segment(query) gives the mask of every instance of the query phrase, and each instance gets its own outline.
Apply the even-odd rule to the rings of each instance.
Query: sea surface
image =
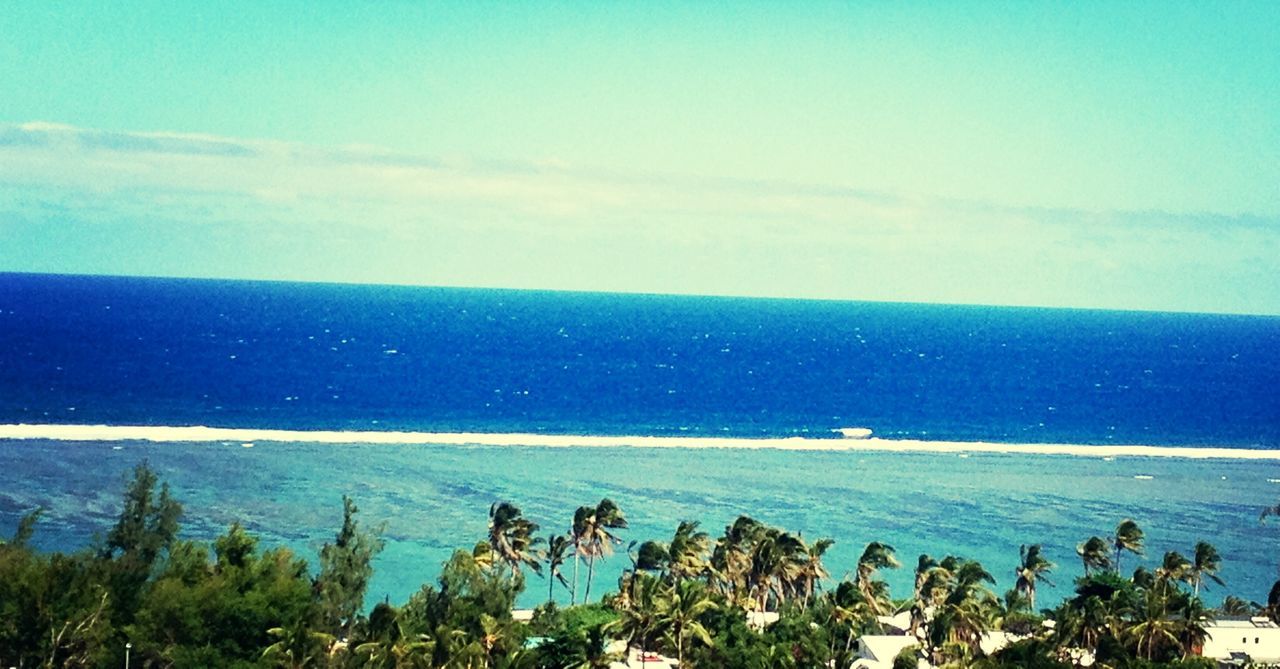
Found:
[[[0,424],[207,426],[300,430],[830,438],[837,427],[865,426],[881,437],[930,440],[1280,449],[1280,318],[1264,317],[397,287],[0,274]],[[827,563],[836,579],[852,569],[866,541],[893,544],[907,568],[886,574],[897,596],[907,595],[916,554],[953,552],[982,560],[1007,590],[1021,543],[1042,543],[1058,567],[1040,600],[1052,604],[1080,571],[1074,545],[1132,516],[1149,532],[1147,556],[1124,565],[1154,567],[1166,549],[1189,553],[1196,540],[1209,540],[1222,550],[1227,587],[1210,590],[1210,603],[1227,593],[1263,600],[1280,564],[1280,523],[1260,524],[1257,512],[1280,499],[1280,461],[978,453],[903,453],[746,449],[564,448],[412,444],[185,442],[0,440],[0,535],[35,505],[48,509],[35,543],[48,550],[75,550],[111,526],[127,471],[145,458],[187,503],[186,535],[209,539],[239,520],[270,544],[287,543],[310,560],[341,523],[341,495],[352,495],[368,524],[385,523],[387,543],[369,598],[400,601],[435,576],[448,553],[483,538],[490,503],[511,500],[547,531],[565,532],[575,508],[610,496],[633,521],[624,541],[668,537],[680,519],[700,519],[713,536],[742,512],[813,538],[835,538]],[[593,593],[611,589],[627,560],[625,542],[598,575]],[[523,603],[546,597],[546,582],[534,577]]]

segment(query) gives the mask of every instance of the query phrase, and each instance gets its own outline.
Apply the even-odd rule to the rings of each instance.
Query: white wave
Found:
[[[9,424],[0,426],[0,440],[51,440],[86,442],[109,441],[194,442],[289,442],[351,444],[415,444],[495,446],[767,449],[817,451],[960,453],[996,453],[1102,457],[1166,457],[1200,459],[1280,460],[1280,450],[1215,447],[1192,447],[936,441],[874,438],[862,439],[757,438],[524,434],[520,433],[450,433],[383,431],[314,431],[186,426],[71,425]]]

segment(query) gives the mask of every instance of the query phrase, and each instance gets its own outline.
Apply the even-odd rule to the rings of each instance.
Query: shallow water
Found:
[[[1126,571],[1140,563],[1153,569],[1166,549],[1190,553],[1196,540],[1209,540],[1223,553],[1225,589],[1214,586],[1206,598],[1216,603],[1226,592],[1260,601],[1276,578],[1280,524],[1259,524],[1258,511],[1280,495],[1280,462],[994,454],[876,453],[617,448],[479,447],[418,445],[347,445],[260,442],[246,449],[240,443],[56,442],[0,440],[0,469],[12,473],[0,496],[0,531],[8,533],[23,510],[39,505],[48,509],[35,540],[41,548],[65,550],[84,545],[114,521],[124,478],[136,463],[146,458],[187,506],[186,536],[210,539],[236,519],[270,543],[291,545],[313,563],[319,547],[341,525],[341,494],[355,497],[365,523],[386,523],[387,548],[378,561],[370,602],[386,596],[398,602],[432,579],[453,548],[468,547],[484,537],[490,503],[511,500],[546,530],[566,531],[574,508],[610,496],[624,509],[632,525],[624,540],[667,539],[680,519],[698,519],[714,537],[741,512],[814,538],[835,538],[826,564],[836,579],[851,571],[865,543],[874,539],[894,545],[905,568],[886,574],[896,596],[908,595],[916,555],[950,552],[981,560],[998,579],[998,593],[1011,587],[1020,543],[1041,543],[1058,568],[1051,577],[1060,587],[1041,589],[1040,602],[1048,606],[1065,594],[1080,569],[1073,547],[1091,534],[1104,534],[1124,517],[1133,517],[1148,532],[1147,557],[1139,562],[1125,555]],[[600,570],[594,592],[612,589],[627,558],[619,553]],[[545,597],[546,582],[534,576],[522,602],[532,606]]]

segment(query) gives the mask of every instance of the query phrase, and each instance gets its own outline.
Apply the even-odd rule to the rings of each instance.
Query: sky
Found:
[[[1280,2],[975,2],[303,3],[228,1],[215,3],[20,2],[7,4],[0,25],[0,271],[179,276],[1244,313],[1280,315]]]

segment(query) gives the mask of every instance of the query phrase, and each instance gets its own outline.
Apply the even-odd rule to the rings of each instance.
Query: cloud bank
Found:
[[[1280,220],[1266,217],[1024,208],[799,183],[761,182],[596,170],[572,165],[447,159],[364,146],[318,147],[272,141],[170,133],[104,131],[44,123],[0,126],[0,270],[162,275],[945,302],[1280,314]]]

